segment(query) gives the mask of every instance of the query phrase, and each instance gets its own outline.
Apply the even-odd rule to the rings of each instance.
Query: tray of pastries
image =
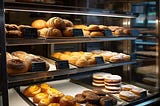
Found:
[[[44,57],[43,56],[39,56],[32,54],[22,51],[15,51],[11,53],[7,52],[6,54],[7,64],[7,70],[8,74],[13,76],[14,75],[20,75],[26,73],[32,72],[45,71],[56,71],[57,69],[55,63],[55,61]],[[69,65],[70,70],[71,69],[76,68],[75,66],[71,65]]]
[[[72,92],[71,93],[71,88],[64,87],[65,85],[63,84],[66,84],[66,80],[65,82],[57,83],[58,84],[52,82],[52,84],[50,83],[44,83],[32,85],[26,87],[22,87],[20,88],[20,92],[22,95],[23,96],[28,99],[28,101],[32,103],[36,106],[104,106],[109,105],[107,106],[124,105],[125,103],[125,102],[110,95],[106,94],[107,93],[100,89],[93,89],[93,90],[81,87],[80,85],[75,85],[74,83],[68,82],[67,83],[68,84],[73,86],[74,87]],[[69,90],[70,89],[70,92]],[[74,90],[75,89],[77,90]],[[71,95],[68,95],[69,94]]]
[[[129,84],[122,82],[122,77],[119,75],[115,75],[110,73],[102,72],[98,72],[94,73],[89,77],[87,77],[79,79],[80,78],[76,79],[75,79],[70,80],[74,83],[76,83],[85,87],[93,89],[100,89],[107,94],[112,96],[117,99],[122,101],[127,104],[133,101],[137,101],[136,100],[144,98],[150,95],[150,93],[148,93],[148,90],[131,84]]]
[[[130,61],[131,59],[130,55],[124,54],[125,53],[120,53],[109,51],[97,50],[93,50],[95,51],[87,52],[80,51],[78,52],[72,52],[68,51],[62,52],[56,52],[51,55],[51,57],[55,59],[55,60],[59,59],[57,60],[68,60],[69,63],[74,65],[78,67],[82,67],[91,66],[96,64],[96,57],[102,57],[104,61],[104,64],[115,63],[119,62],[123,62]]]

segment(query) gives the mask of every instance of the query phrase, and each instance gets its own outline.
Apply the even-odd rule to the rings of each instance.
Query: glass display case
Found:
[[[0,14],[1,20],[0,32],[1,36],[1,67],[0,82],[2,101],[3,106],[14,105],[16,106],[19,100],[19,104],[24,105],[36,106],[38,103],[25,93],[25,90],[31,86],[38,85],[39,88],[42,83],[47,83],[56,89],[61,91],[65,95],[70,95],[74,97],[86,90],[101,89],[108,95],[116,99],[116,105],[145,105],[158,104],[159,98],[159,79],[160,81],[159,65],[159,0],[123,0],[119,1],[115,0],[94,0],[94,2],[90,0],[84,0],[80,1],[76,0],[35,0],[2,0],[0,4],[1,12]],[[82,103],[78,103],[77,105],[82,105],[93,104],[106,106],[108,102],[110,106],[114,104],[107,101],[102,105],[99,98],[98,103]],[[105,74],[100,82],[95,82],[94,75],[100,73]],[[132,101],[128,96],[127,100],[120,96],[124,91],[133,95]],[[12,62],[22,69],[22,63],[25,64],[25,72],[21,72],[19,67],[18,72],[11,62]],[[125,86],[131,87],[129,90],[124,90]],[[108,83],[106,79],[112,77],[113,77]],[[139,89],[138,95],[133,91]]]

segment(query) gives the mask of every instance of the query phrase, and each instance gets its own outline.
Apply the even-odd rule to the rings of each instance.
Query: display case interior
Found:
[[[155,8],[158,8],[157,1],[155,3],[151,0],[138,0],[137,2],[132,0],[124,0],[120,1],[112,0],[104,1],[106,0],[96,0],[93,2],[89,0],[76,1],[70,0],[67,1],[63,0],[42,0],[38,1],[26,0],[16,0],[14,1],[9,0],[4,1],[5,19],[4,29],[6,40],[5,44],[6,52],[6,66],[4,71],[8,72],[8,77],[4,77],[8,82],[8,88],[14,88],[21,97],[30,105],[36,106],[39,103],[34,101],[33,96],[25,92],[32,87],[40,87],[42,83],[46,83],[53,87],[55,93],[62,91],[64,97],[69,94],[74,97],[77,94],[89,89],[94,91],[95,88],[103,90],[110,96],[114,98],[111,104],[114,105],[114,99],[116,99],[116,105],[123,105],[138,104],[147,98],[152,98],[158,91],[159,74],[158,64],[158,42],[156,41],[158,30],[155,21],[158,14]],[[100,73],[107,75],[100,82],[94,81],[97,80],[94,76]],[[129,93],[133,96],[132,100],[122,98],[124,92]],[[20,68],[16,68],[10,67],[12,62],[22,67]],[[70,89],[77,89],[72,94],[68,93]],[[103,105],[99,102],[94,101],[93,104]],[[131,88],[128,91],[124,90],[126,86]],[[83,105],[92,102],[79,103]],[[63,85],[70,85],[70,88],[66,87]],[[151,7],[146,10],[148,5]],[[137,95],[135,91],[139,90]],[[61,100],[57,102],[60,104]]]

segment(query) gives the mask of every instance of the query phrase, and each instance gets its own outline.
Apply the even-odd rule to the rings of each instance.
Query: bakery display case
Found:
[[[160,81],[159,68],[159,0],[154,1],[152,0],[123,0],[119,1],[115,0],[101,1],[96,0],[93,2],[89,0],[75,1],[70,0],[66,2],[65,0],[41,0],[37,1],[27,0],[2,0],[0,4],[1,10],[1,28],[0,32],[1,36],[1,72],[0,76],[1,80],[0,85],[1,89],[2,101],[2,106],[15,105],[17,100],[24,105],[37,106],[43,105],[48,106],[56,105],[59,106],[87,106],[94,105],[98,106],[127,105],[144,105],[159,104],[159,79]],[[149,4],[150,8],[148,10],[144,11]],[[147,42],[148,39],[152,42]],[[16,100],[12,98],[18,98]]]

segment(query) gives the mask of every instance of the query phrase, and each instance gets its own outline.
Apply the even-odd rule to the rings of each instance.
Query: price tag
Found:
[[[64,61],[56,61],[55,65],[56,63],[56,69],[69,69],[69,64],[67,60],[62,60]]]
[[[131,30],[131,35],[134,36],[138,36],[139,35],[139,31],[137,30]]]
[[[144,92],[141,92],[141,98],[145,98],[147,96],[147,92],[146,91],[142,91]]]
[[[95,57],[96,61],[96,64],[104,64],[104,60],[102,56],[98,56],[100,57]]]
[[[24,28],[22,32],[24,38],[37,38],[38,36],[38,32],[36,28]]]
[[[105,102],[105,105],[103,106],[113,106],[113,102],[112,99],[107,100],[103,101]]]
[[[83,36],[83,32],[82,29],[73,29],[73,34],[75,37],[82,36]]]
[[[35,71],[33,72],[38,71],[46,71],[46,63],[44,62],[32,62],[31,66],[31,70],[32,72]]]
[[[105,31],[104,29],[105,36],[113,37],[112,32],[110,29],[106,29]]]

